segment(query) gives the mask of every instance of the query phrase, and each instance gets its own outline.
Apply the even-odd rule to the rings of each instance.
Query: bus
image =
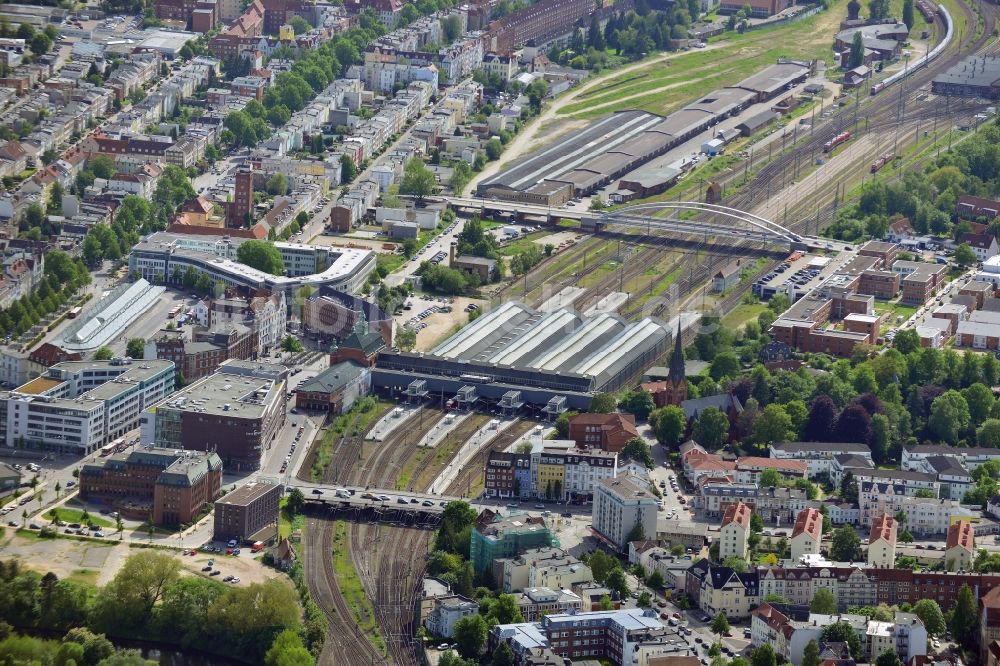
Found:
[[[119,452],[124,449],[125,443],[125,438],[123,437],[115,440],[101,447],[99,456],[106,457],[115,453]]]
[[[77,306],[71,309],[67,315],[69,319],[75,319],[82,311],[82,307]]]
[[[180,311],[181,310],[181,306],[176,306],[168,312],[168,318],[171,319],[175,318]]]

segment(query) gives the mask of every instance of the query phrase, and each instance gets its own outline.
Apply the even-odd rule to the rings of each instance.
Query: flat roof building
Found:
[[[214,507],[214,539],[227,541],[233,539],[244,541],[269,540],[277,535],[279,503],[283,492],[283,485],[258,482],[247,484],[216,500]],[[260,536],[269,537],[262,540]]]
[[[262,453],[275,437],[285,419],[285,368],[269,364],[242,362],[225,362],[214,374],[184,388],[143,413],[141,421],[141,442],[145,444],[172,449],[182,449],[217,452],[227,469],[238,471],[257,470],[260,466]]]
[[[123,436],[137,426],[142,411],[174,391],[175,367],[172,362],[159,360],[135,361],[128,359],[114,359],[109,361],[67,361],[51,366],[43,376],[36,378],[17,388],[0,394],[0,440],[7,446],[60,452],[75,455],[87,455]]]

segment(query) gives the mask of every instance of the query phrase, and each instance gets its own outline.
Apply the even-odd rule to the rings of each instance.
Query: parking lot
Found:
[[[480,310],[487,304],[484,300],[461,297],[439,297],[414,295],[407,299],[402,312],[396,318],[398,327],[409,325],[417,330],[417,341],[414,351],[425,351],[431,349],[442,339],[453,332],[456,327],[468,323],[471,310]]]

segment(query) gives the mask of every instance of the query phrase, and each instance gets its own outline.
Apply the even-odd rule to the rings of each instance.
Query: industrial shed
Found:
[[[507,390],[520,390],[524,400],[539,408],[558,396],[566,397],[575,408],[580,398],[594,392],[616,390],[651,365],[669,348],[670,335],[663,322],[650,318],[629,324],[616,314],[604,313],[587,319],[568,309],[540,313],[520,303],[508,303],[482,316],[429,353],[386,352],[380,355],[372,375],[373,386],[377,389],[392,392],[405,390],[414,381],[426,382],[427,391],[414,396],[424,398],[437,393],[440,400],[450,399],[446,392],[472,387],[480,398],[499,400]]]

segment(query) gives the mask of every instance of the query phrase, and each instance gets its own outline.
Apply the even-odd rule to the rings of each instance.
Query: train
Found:
[[[889,152],[883,155],[874,161],[871,166],[870,172],[874,174],[894,159],[895,157],[894,153]]]
[[[917,70],[925,66],[940,55],[951,42],[954,35],[954,26],[950,14],[943,5],[936,5],[926,0],[917,0],[916,5],[925,19],[929,22],[933,22],[935,15],[940,16],[946,27],[945,37],[927,54],[917,59],[902,70],[890,76],[880,83],[872,85],[870,89],[870,94],[875,95]]]
[[[916,8],[928,23],[933,23],[937,9],[934,3],[928,2],[925,0],[916,0],[915,5]]]
[[[852,134],[848,131],[837,135],[823,145],[823,151],[828,154],[838,146],[852,138]]]

